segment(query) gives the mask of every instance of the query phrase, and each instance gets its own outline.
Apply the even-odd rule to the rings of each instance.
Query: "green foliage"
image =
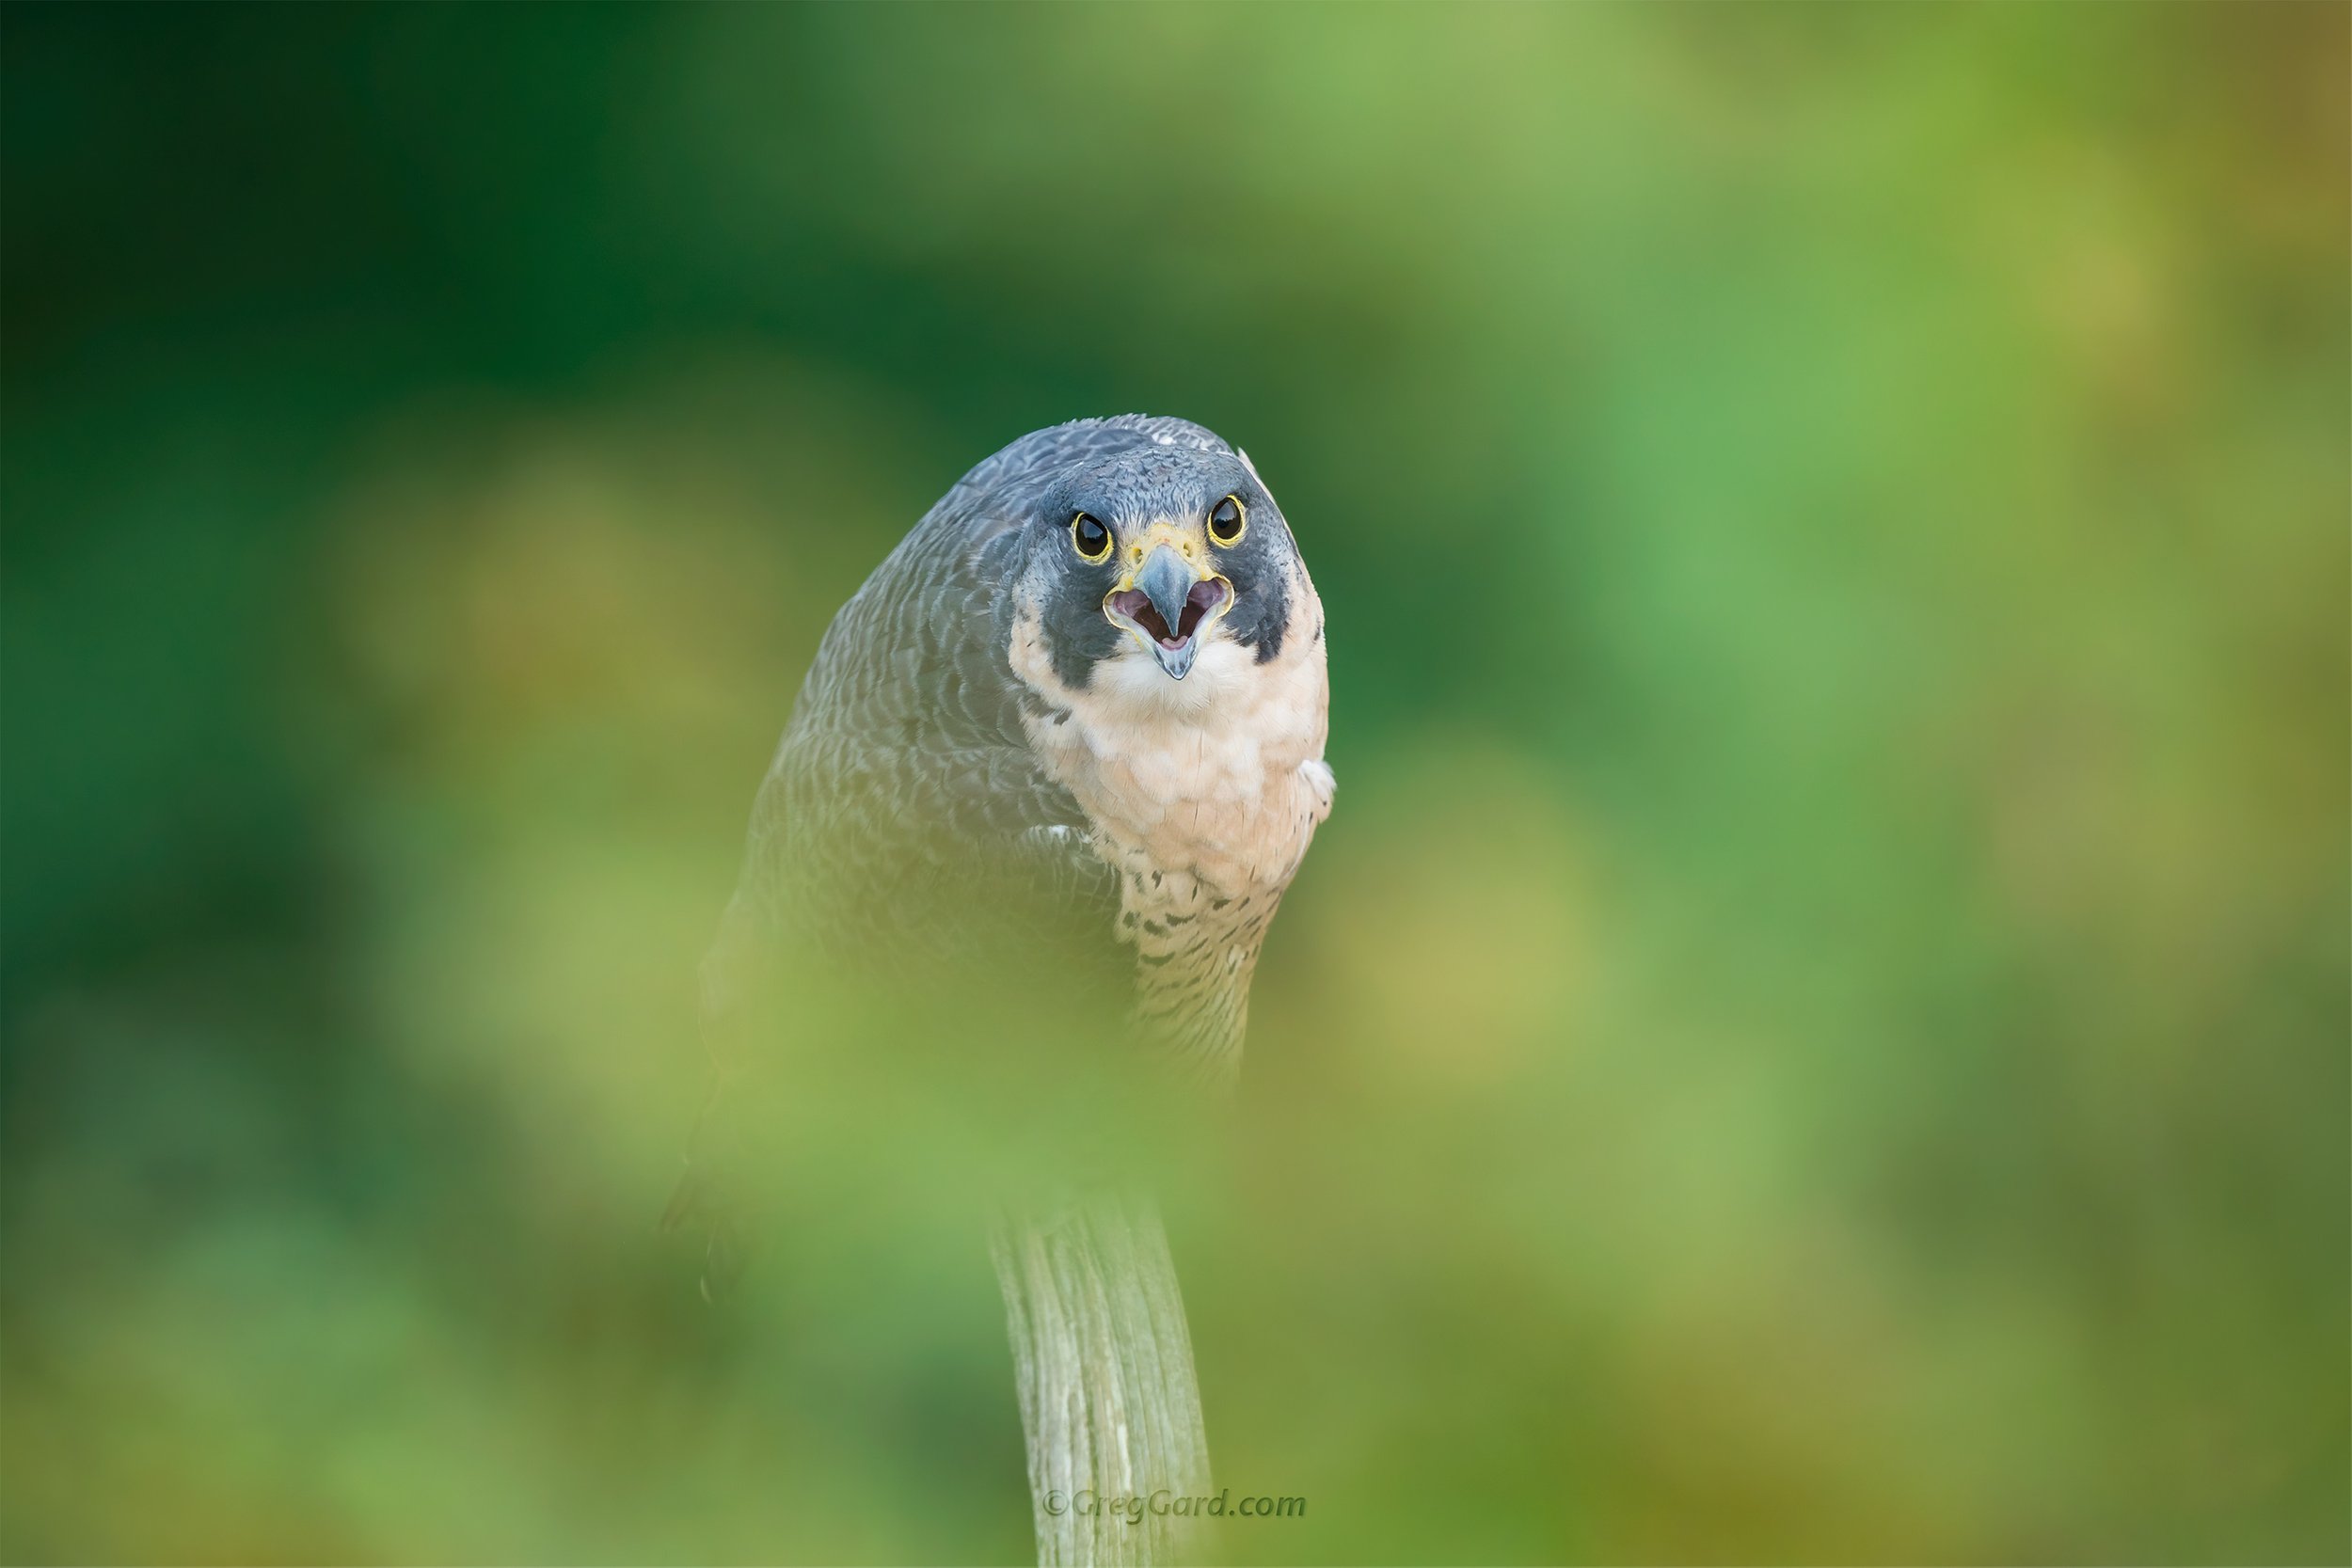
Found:
[[[1082,413],[1177,412],[1245,444],[1295,522],[1330,611],[1338,807],[1268,945],[1235,1125],[1170,1204],[1220,1481],[1310,1508],[1226,1528],[1242,1560],[2343,1560],[2347,1535],[2346,199],[2346,20],[2340,7],[12,8],[5,18],[5,1185],[0,1187],[0,1551],[12,1560],[1019,1560],[1029,1549],[1009,1370],[978,1227],[923,1195],[962,1156],[959,1106],[878,1058],[817,1074],[763,1158],[780,1199],[742,1298],[705,1308],[691,1248],[653,1229],[704,1087],[691,990],[756,780],[831,609],[961,468],[1024,431]]]

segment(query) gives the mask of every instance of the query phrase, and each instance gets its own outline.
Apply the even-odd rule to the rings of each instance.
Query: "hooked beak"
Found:
[[[1212,618],[1232,604],[1232,587],[1223,577],[1202,573],[1174,548],[1163,544],[1154,548],[1142,566],[1104,599],[1104,612],[1113,623],[1128,628],[1153,654],[1164,673],[1181,681],[1192,667],[1203,628]]]

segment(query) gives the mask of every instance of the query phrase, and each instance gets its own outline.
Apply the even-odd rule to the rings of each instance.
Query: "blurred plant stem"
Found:
[[[1018,1383],[1041,1564],[1188,1562],[1202,1560],[1206,1521],[1152,1508],[1151,1499],[1203,1498],[1212,1490],[1205,1435],[1181,1291],[1159,1214],[1148,1198],[1104,1192],[995,1217],[991,1249],[1005,1302]]]

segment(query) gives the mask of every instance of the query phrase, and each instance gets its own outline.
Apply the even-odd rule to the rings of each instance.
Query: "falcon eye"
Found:
[[[1080,557],[1091,564],[1106,560],[1111,550],[1112,537],[1105,526],[1090,515],[1081,512],[1073,516],[1071,526],[1073,546]]]
[[[1221,546],[1230,546],[1240,542],[1247,529],[1247,511],[1236,496],[1229,495],[1213,508],[1208,517],[1208,532],[1212,541]]]

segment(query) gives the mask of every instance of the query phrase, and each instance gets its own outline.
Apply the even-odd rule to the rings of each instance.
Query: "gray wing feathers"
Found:
[[[1117,879],[1086,845],[1087,821],[1073,799],[1042,771],[1021,725],[1022,692],[1005,662],[998,606],[1005,585],[989,579],[987,544],[1002,527],[978,477],[994,466],[1000,483],[1055,455],[1030,444],[1063,433],[1050,430],[1016,444],[973,471],[923,519],[843,609],[826,634],[754,811],[740,896],[780,931],[833,939],[870,934],[877,923],[953,946],[957,922],[940,920],[937,895],[980,877],[1002,895],[1009,873],[1028,892],[1053,891],[1102,912],[1101,929],[1108,942]]]

